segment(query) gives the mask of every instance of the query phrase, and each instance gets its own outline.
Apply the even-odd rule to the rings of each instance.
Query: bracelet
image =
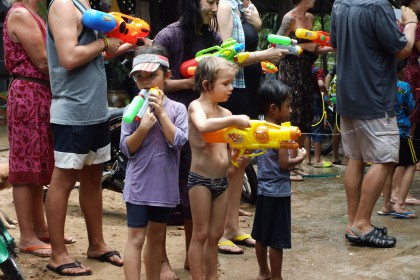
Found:
[[[109,47],[109,43],[110,44],[108,39],[105,37],[100,38],[103,40],[105,46],[103,50],[104,53]]]
[[[417,25],[417,22],[411,21],[409,22],[408,22],[404,25],[407,25],[411,23],[413,23]]]

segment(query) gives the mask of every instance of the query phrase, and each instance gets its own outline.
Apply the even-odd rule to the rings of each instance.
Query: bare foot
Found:
[[[262,274],[258,275],[257,280],[267,280],[271,279],[271,275],[269,274],[260,275]]]
[[[244,209],[239,209],[239,216],[252,216],[252,213],[248,211],[242,210]]]
[[[243,254],[244,252],[244,251],[230,240],[227,240],[223,238],[218,242],[218,249],[219,253],[226,254]]]
[[[178,280],[180,279],[175,273],[172,269],[170,265],[169,261],[162,261],[161,263],[160,280]]]

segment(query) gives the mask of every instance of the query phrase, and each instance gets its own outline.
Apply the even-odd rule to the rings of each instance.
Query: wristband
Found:
[[[102,37],[104,38],[100,38],[103,40],[105,47],[104,46],[103,52],[107,52],[106,51],[109,47],[109,41],[106,37]]]

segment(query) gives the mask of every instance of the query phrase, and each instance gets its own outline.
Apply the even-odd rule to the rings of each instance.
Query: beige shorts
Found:
[[[384,163],[393,162],[398,163],[399,159],[399,144],[400,140],[399,135],[399,130],[397,125],[397,121],[395,117],[387,117],[380,119],[366,120],[354,119],[341,116],[341,120],[340,122],[343,148],[345,153],[350,159],[361,160],[373,163]]]

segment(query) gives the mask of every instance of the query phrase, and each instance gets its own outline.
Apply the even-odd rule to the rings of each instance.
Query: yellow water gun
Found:
[[[211,143],[228,143],[229,145],[234,151],[232,161],[235,166],[238,166],[237,159],[242,156],[247,156],[251,157],[258,156],[265,153],[267,149],[271,148],[274,149],[295,149],[299,148],[299,144],[294,140],[298,140],[301,135],[301,132],[299,128],[295,126],[291,126],[290,122],[286,122],[279,125],[264,121],[258,120],[250,120],[251,126],[247,128],[241,129],[234,127],[229,127],[214,132],[204,133],[204,141]],[[253,153],[248,153],[247,150],[262,150],[261,152]]]

